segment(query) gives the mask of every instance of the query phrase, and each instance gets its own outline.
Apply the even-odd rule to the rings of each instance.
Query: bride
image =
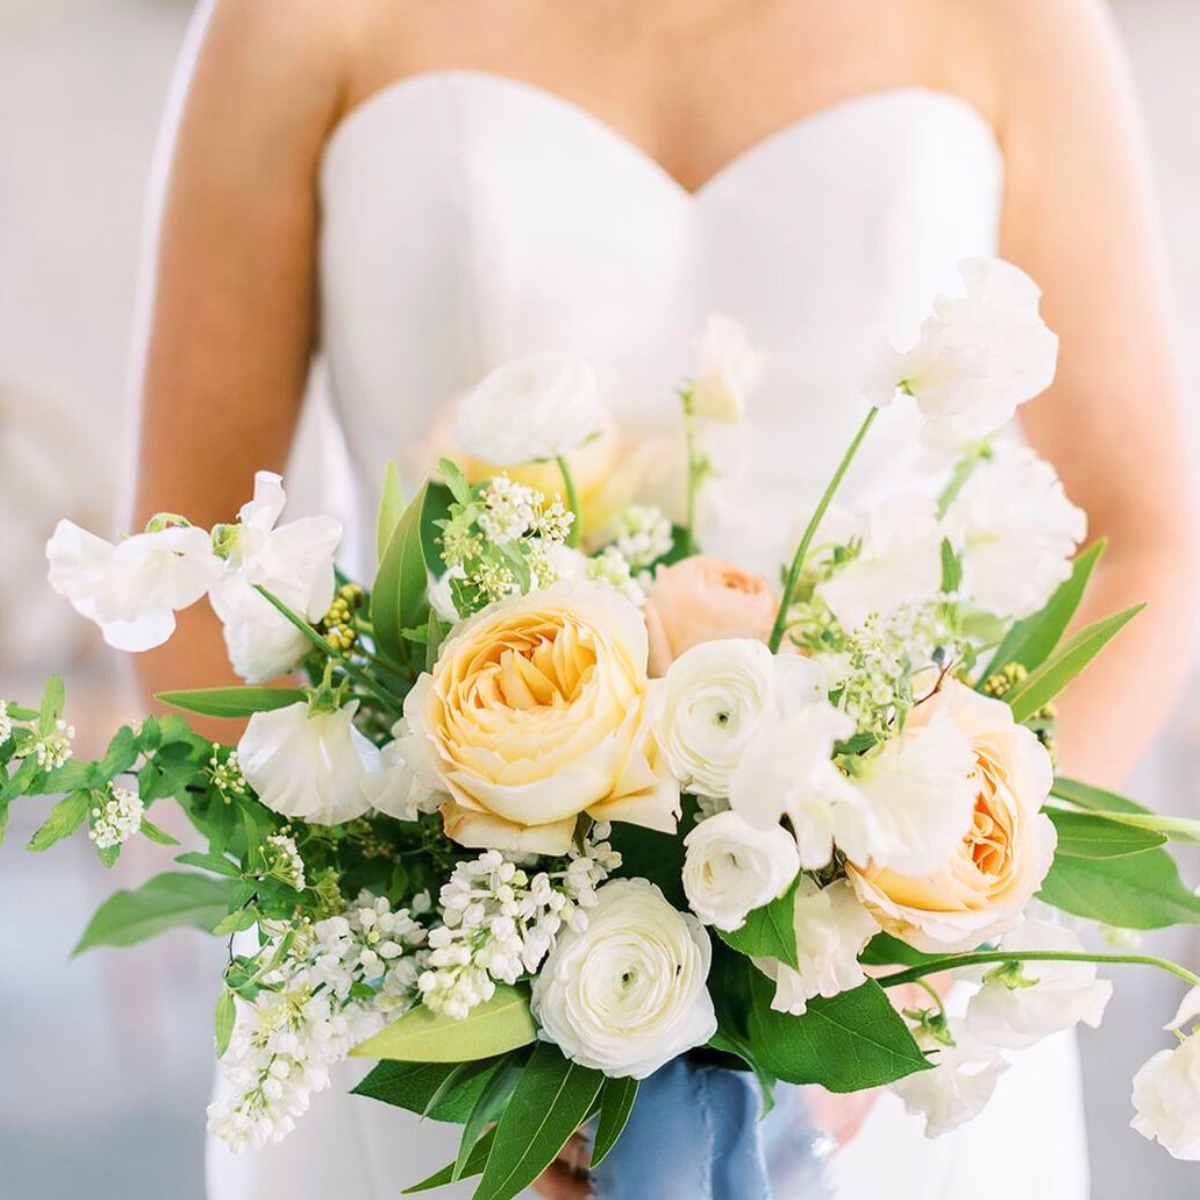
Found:
[[[314,352],[324,356],[365,514],[387,458],[411,456],[444,402],[503,360],[543,347],[582,352],[606,377],[609,405],[629,431],[670,420],[672,384],[689,370],[675,355],[714,310],[736,316],[770,358],[707,550],[777,561],[757,513],[803,510],[847,440],[860,412],[853,388],[875,329],[908,337],[935,293],[954,290],[961,258],[1000,252],[1043,285],[1045,317],[1062,338],[1058,381],[1028,412],[1023,429],[1111,545],[1090,605],[1094,616],[1149,598],[1151,607],[1063,706],[1060,744],[1068,772],[1116,785],[1142,752],[1169,709],[1187,659],[1190,534],[1175,379],[1137,119],[1115,36],[1100,0],[260,0],[216,0],[205,15],[170,167],[144,371],[139,511],[185,511],[204,524],[230,519],[256,468],[283,469]],[[1082,1198],[1088,1193],[1077,1067],[1069,1038],[1018,1059],[983,1118],[932,1143],[892,1097],[807,1097],[808,1119],[841,1144],[826,1161],[825,1183],[797,1191],[773,1173],[777,1198],[870,1196]],[[283,1146],[240,1158],[210,1153],[211,1200],[382,1199],[454,1157],[447,1129],[331,1090]],[[194,610],[181,616],[182,633],[143,664],[146,688],[220,685],[226,673],[217,622]],[[895,411],[847,486],[858,501],[903,481],[927,488]],[[546,1197],[585,1197],[591,1186],[563,1161],[537,1185]],[[798,1113],[795,1157],[813,1151]]]

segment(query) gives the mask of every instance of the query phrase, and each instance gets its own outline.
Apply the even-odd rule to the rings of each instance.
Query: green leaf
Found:
[[[1003,699],[1009,704],[1017,721],[1023,723],[1053,699],[1086,668],[1112,638],[1146,606],[1138,605],[1088,626],[1059,647],[1039,666],[1004,695]]]
[[[439,461],[438,470],[445,484],[449,490],[455,502],[464,506],[468,505],[472,499],[472,492],[470,484],[465,475],[458,465],[450,459],[442,457]]]
[[[635,1078],[608,1078],[604,1083],[601,1098],[600,1119],[591,1154],[590,1165],[593,1169],[603,1161],[615,1146],[631,1115],[640,1084]]]
[[[954,594],[962,584],[963,574],[962,564],[949,539],[944,538],[941,545],[941,593],[946,594]]]
[[[762,1065],[783,1081],[799,1084],[819,1084],[833,1092],[850,1092],[884,1085],[930,1066],[902,1017],[898,1014],[879,985],[872,980],[831,998],[810,999],[807,1010],[801,1017],[778,1012],[769,1008],[775,985],[757,972],[752,987],[753,1003],[750,1014],[749,1041]]]
[[[764,1067],[746,1039],[727,1026],[722,1026],[706,1044],[711,1048],[741,1059],[755,1075],[758,1081],[763,1101],[762,1116],[766,1116],[775,1106],[774,1090],[778,1081],[777,1077]]]
[[[1042,610],[1015,623],[1008,632],[980,677],[981,682],[1000,671],[1006,664],[1015,663],[1032,671],[1053,652],[1081,603],[1092,574],[1106,547],[1105,541],[1101,538],[1075,559],[1070,577],[1055,591]]]
[[[58,802],[52,809],[46,821],[33,835],[28,845],[28,849],[35,852],[42,852],[75,832],[85,820],[92,805],[91,791],[81,790],[70,794]]]
[[[135,944],[177,927],[191,927],[211,931],[227,913],[232,882],[189,872],[167,872],[154,877],[137,890],[115,892],[96,912],[73,952],[77,954],[95,946],[127,946]]]
[[[97,764],[75,759],[71,759],[59,767],[47,773],[38,785],[38,793],[50,795],[86,789],[105,781],[100,780],[97,770]]]
[[[439,650],[444,637],[444,630],[442,622],[435,611],[431,608],[429,614],[425,647],[425,667],[426,671],[432,672],[437,660]]]
[[[945,955],[926,954],[887,933],[881,932],[873,937],[859,956],[859,961],[865,965],[880,966],[916,966],[935,961]]]
[[[104,757],[97,765],[97,774],[106,783],[116,777],[129,771],[136,763],[139,753],[136,739],[132,729],[127,726],[120,729],[110,742]]]
[[[481,1061],[477,1072],[461,1081],[458,1086],[447,1092],[444,1086],[447,1080],[454,1077],[462,1064],[449,1062],[403,1062],[383,1061],[376,1065],[353,1090],[353,1094],[360,1095],[440,1121],[462,1124],[468,1121],[473,1110],[492,1077],[508,1059],[503,1055],[493,1059]]]
[[[609,839],[614,849],[621,854],[622,864],[618,872],[621,877],[646,879],[659,886],[668,902],[682,911],[688,911],[688,903],[682,887],[682,874],[684,859],[683,839],[695,823],[697,805],[692,797],[684,797],[683,812],[676,835],[665,833],[624,822],[614,823]]]
[[[184,865],[195,866],[229,878],[240,878],[241,873],[238,865],[222,854],[193,852],[186,852],[177,856],[174,861],[179,864]]]
[[[224,718],[242,718],[261,712],[279,709],[304,701],[304,693],[295,688],[247,687],[231,687],[159,693],[155,698],[159,701],[180,709],[211,717]]]
[[[745,956],[755,958],[769,957],[780,960],[794,969],[799,969],[794,918],[794,897],[797,884],[793,883],[783,895],[769,904],[752,911],[741,928],[731,932],[716,930],[722,941]]]
[[[480,1174],[484,1169],[494,1142],[496,1130],[492,1129],[483,1136],[473,1149],[459,1178],[464,1178]],[[451,1182],[456,1163],[450,1163],[424,1180],[403,1190],[403,1196],[442,1187]]]
[[[38,717],[38,732],[44,737],[54,732],[58,720],[62,717],[65,705],[65,688],[61,677],[54,675],[49,678],[46,684],[40,706]]]
[[[1116,858],[1084,858],[1061,855],[1056,857],[1039,894],[1041,900],[1068,913],[1121,928],[1144,929],[1162,928],[1178,924],[1200,924],[1200,900],[1181,881],[1174,860],[1161,848],[1134,855]]]
[[[1106,812],[1120,812],[1134,814],[1145,814],[1149,811],[1141,805],[1124,797],[1069,778],[1059,776],[1055,778],[1051,791],[1052,795],[1089,811]]]
[[[536,1039],[537,1029],[529,1008],[529,994],[526,988],[498,985],[492,999],[474,1008],[466,1018],[458,1019],[434,1012],[423,1006],[417,1006],[372,1037],[349,1052],[354,1056],[414,1062],[462,1062],[489,1057],[530,1044]]]
[[[1058,831],[1057,854],[1076,858],[1099,859],[1124,857],[1141,854],[1159,847],[1167,841],[1166,837],[1151,830],[1134,828],[1101,815],[1063,810],[1046,810]]]
[[[174,836],[156,826],[143,817],[140,826],[140,833],[150,841],[157,844],[167,846],[176,846],[180,844]]]
[[[465,1124],[452,1176],[452,1182],[463,1178],[468,1169],[470,1157],[486,1128],[500,1119],[520,1080],[524,1065],[522,1060],[510,1055],[502,1059],[499,1068],[491,1073],[486,1084]]]
[[[236,1021],[236,1003],[233,993],[227,989],[223,989],[217,1002],[214,1021],[214,1028],[217,1059],[222,1058],[227,1051]]]
[[[495,1139],[473,1200],[512,1200],[550,1165],[571,1136],[590,1114],[605,1078],[601,1073],[569,1061],[551,1043],[539,1042],[522,1074],[506,1110],[496,1128]]]
[[[428,612],[428,567],[422,541],[422,515],[430,485],[427,479],[404,511],[387,544],[371,592],[371,618],[377,645],[381,651],[397,663],[407,662],[402,633],[405,628],[424,626]]]
[[[377,563],[382,561],[388,544],[402,516],[405,506],[401,476],[397,465],[392,459],[386,464],[380,502],[377,512],[376,523],[376,553]]]

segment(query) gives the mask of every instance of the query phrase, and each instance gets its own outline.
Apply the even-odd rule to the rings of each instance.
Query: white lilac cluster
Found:
[[[581,849],[572,848],[565,869],[528,875],[525,870],[493,849],[458,865],[440,893],[439,904],[442,924],[431,929],[418,983],[424,1006],[459,1019],[466,1016],[472,1008],[492,998],[496,982],[514,984],[523,973],[535,973],[564,927],[579,932],[587,928],[587,910],[596,905],[596,889],[620,864],[620,857],[607,841],[610,826],[600,822],[592,828]]]
[[[263,854],[265,862],[265,874],[282,882],[299,892],[304,890],[307,882],[304,863],[293,838],[284,834],[276,834],[267,838],[263,847]]]
[[[110,785],[108,797],[104,804],[91,808],[89,836],[98,849],[108,849],[122,845],[140,830],[145,810],[144,803],[135,791]]]
[[[623,557],[633,572],[645,571],[670,552],[673,546],[673,537],[671,521],[659,507],[644,505],[632,505],[621,513],[614,524],[614,535],[613,546]]]
[[[143,532],[114,544],[62,520],[47,546],[50,584],[83,615],[97,623],[110,646],[129,651],[145,651],[166,642],[175,630],[176,613],[207,595],[222,624],[227,651],[236,672],[253,684],[294,670],[309,649],[307,638],[257,590],[262,587],[301,617],[315,623],[326,614],[335,595],[333,556],[342,535],[341,523],[330,517],[312,517],[278,525],[286,500],[281,477],[268,471],[256,474],[253,499],[241,508],[237,523],[203,530],[172,514],[159,514]]]
[[[612,588],[625,599],[639,607],[645,603],[646,595],[642,581],[646,576],[635,578],[632,564],[615,545],[609,545],[596,555],[588,559],[585,568],[585,578],[604,584]]]
[[[416,971],[413,949],[424,943],[425,931],[406,908],[393,912],[387,901],[364,893],[342,914],[299,930],[283,960],[259,981],[260,989],[252,1000],[238,1005],[238,1018],[221,1063],[226,1095],[209,1106],[209,1132],[238,1151],[279,1142],[294,1128],[295,1119],[307,1110],[312,1094],[330,1086],[330,1068],[346,1057],[352,1047],[377,1032],[389,1017],[404,1012],[414,999]],[[268,958],[278,951],[278,942],[263,950]]]

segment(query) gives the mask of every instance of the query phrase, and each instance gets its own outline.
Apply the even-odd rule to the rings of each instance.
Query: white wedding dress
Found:
[[[349,115],[331,136],[320,172],[322,347],[356,482],[358,510],[370,515],[388,458],[408,459],[444,404],[503,360],[544,348],[567,349],[586,355],[602,374],[607,402],[628,434],[665,427],[678,416],[672,389],[692,368],[692,343],[712,311],[736,316],[769,357],[765,382],[754,395],[724,487],[725,505],[702,533],[706,551],[775,572],[785,532],[826,479],[864,412],[854,388],[875,335],[911,336],[936,292],[956,289],[959,260],[995,252],[1004,163],[990,127],[969,104],[948,94],[906,88],[862,96],[794,122],[744,153],[693,194],[606,124],[569,103],[521,82],[476,72],[438,71],[389,86]],[[937,1200],[1083,1200],[1088,1188],[1078,1078],[1072,1039],[1060,1037],[1018,1057],[984,1116],[954,1135],[932,1142],[892,1095],[883,1096],[858,1138],[832,1158],[837,1197]],[[213,1146],[208,1163],[211,1200],[385,1200],[453,1158],[457,1130],[342,1093],[334,1086],[281,1146],[237,1158]],[[861,502],[900,486],[931,487],[921,474],[912,413],[899,404],[881,418],[845,487],[844,499]],[[469,1197],[469,1183],[437,1195]]]

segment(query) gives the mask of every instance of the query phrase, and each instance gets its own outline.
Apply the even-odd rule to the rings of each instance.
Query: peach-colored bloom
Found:
[[[976,759],[972,778],[977,792],[972,825],[944,866],[924,877],[907,876],[869,864],[846,867],[859,896],[884,929],[919,949],[932,953],[969,950],[1020,922],[1028,902],[1041,885],[1053,859],[1057,839],[1052,821],[1040,810],[1052,784],[1053,769],[1048,754],[1032,732],[1014,722],[1008,704],[982,696],[958,682],[948,682],[936,696],[914,709],[905,729],[921,728],[940,714],[947,714],[970,740]]]
[[[692,647],[706,641],[731,638],[768,639],[778,602],[764,578],[725,562],[696,555],[658,570],[643,611],[650,640],[649,670],[652,677],[661,677],[676,658]]]

